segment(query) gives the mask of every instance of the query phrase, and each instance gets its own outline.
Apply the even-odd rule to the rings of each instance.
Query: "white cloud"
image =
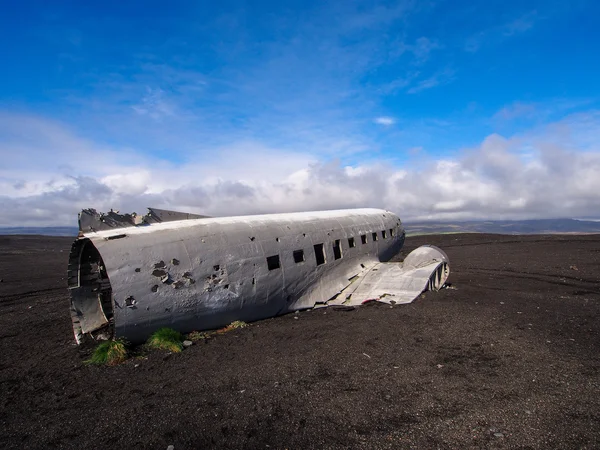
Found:
[[[441,44],[435,39],[424,37],[419,37],[414,42],[414,44],[403,42],[398,43],[394,49],[390,52],[392,56],[398,57],[408,52],[414,56],[413,64],[418,65],[425,63],[429,58],[431,52],[443,48]]]
[[[396,122],[394,118],[387,116],[382,116],[374,119],[374,122],[378,124],[386,126],[390,126],[394,124]]]
[[[414,81],[419,77],[420,73],[419,71],[411,71],[404,76],[397,78],[390,82],[378,85],[377,90],[383,94],[393,94],[403,89],[408,87]]]
[[[456,157],[434,160],[419,159],[421,165],[413,167],[394,167],[382,161],[346,166],[337,161],[319,161],[312,156],[253,143],[241,143],[202,154],[200,160],[177,165],[161,160],[144,160],[133,152],[128,158],[120,160],[115,149],[86,141],[55,124],[48,125],[50,140],[43,157],[43,139],[34,146],[25,139],[0,140],[0,150],[6,164],[0,173],[1,226],[74,224],[79,210],[90,206],[100,210],[143,211],[147,205],[213,215],[228,215],[370,206],[387,208],[396,212],[404,219],[434,219],[438,220],[555,217],[591,217],[600,212],[600,148],[589,144],[587,136],[600,130],[600,114],[573,115],[558,123],[517,136],[506,138],[492,134],[474,148],[465,150]],[[13,163],[9,156],[14,148],[33,150],[38,157],[30,159],[29,164]],[[578,131],[575,138],[564,130]],[[572,149],[579,144],[587,144],[576,151]],[[86,164],[89,157],[94,164]]]
[[[537,11],[531,11],[524,15],[513,20],[502,27],[502,33],[506,36],[512,36],[516,34],[522,33],[532,28],[538,18]]]
[[[506,121],[510,121],[519,118],[528,118],[533,116],[536,112],[536,105],[532,103],[514,102],[513,103],[504,107],[493,115],[492,120]]]
[[[543,101],[533,102],[514,101],[508,104],[503,107],[492,116],[492,121],[500,125],[518,120],[522,121],[526,120],[535,121],[539,123],[547,123],[557,117],[564,117],[568,114],[581,109],[585,107],[589,108],[594,102],[593,98],[554,98]],[[586,126],[582,119],[576,119],[579,125]]]
[[[429,59],[430,53],[434,50],[440,49],[443,47],[434,39],[430,39],[426,37],[421,37],[416,40],[414,45],[410,47],[410,52],[411,50],[415,57],[415,63],[419,64],[423,63]]]
[[[496,44],[501,42],[506,39],[528,31],[535,25],[536,21],[540,19],[536,11],[530,11],[530,12],[502,24],[489,28],[469,37],[466,42],[464,47],[465,51],[473,53],[478,51],[484,44]]]
[[[168,100],[165,91],[159,88],[155,89],[148,87],[146,89],[146,93],[142,98],[139,104],[133,105],[132,108],[135,112],[141,115],[146,115],[155,120],[159,120],[163,118],[175,115],[175,108]]]
[[[406,92],[409,94],[415,94],[428,89],[442,85],[448,84],[454,80],[455,72],[452,68],[446,68],[435,73],[430,77],[420,81]]]

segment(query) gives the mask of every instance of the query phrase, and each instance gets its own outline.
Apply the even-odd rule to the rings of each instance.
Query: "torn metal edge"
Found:
[[[141,226],[155,223],[194,219],[209,218],[210,216],[201,215],[190,213],[180,212],[149,207],[147,215],[140,215],[134,212],[122,214],[112,209],[107,213],[99,212],[92,208],[82,210],[79,214],[78,220],[80,233],[93,232],[118,228]]]

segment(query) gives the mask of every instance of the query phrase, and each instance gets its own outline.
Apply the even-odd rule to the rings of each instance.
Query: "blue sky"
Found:
[[[0,225],[70,224],[82,207],[142,210],[146,205],[214,214],[235,214],[362,206],[386,207],[410,219],[511,218],[561,216],[598,217],[600,184],[600,120],[599,3],[578,0],[569,2],[548,1],[244,2],[166,2],[7,2],[0,17],[0,61],[0,155],[5,164],[0,170],[0,207],[6,210]]]

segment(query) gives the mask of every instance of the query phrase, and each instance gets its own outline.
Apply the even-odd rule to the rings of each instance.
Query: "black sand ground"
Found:
[[[0,388],[0,448],[156,449],[221,448],[600,448],[600,236],[510,236],[474,235],[417,236],[407,240],[407,250],[426,242],[441,246],[451,258],[451,289],[425,295],[409,306],[366,305],[351,311],[324,309],[266,320],[195,345],[176,356],[158,352],[113,368],[87,366],[81,363],[90,353],[73,345],[65,277],[70,238],[0,237]]]

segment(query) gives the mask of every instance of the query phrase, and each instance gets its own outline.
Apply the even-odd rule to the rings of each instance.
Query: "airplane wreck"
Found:
[[[449,259],[443,251],[433,246],[422,246],[411,252],[402,263],[387,262],[403,248],[405,232],[400,219],[392,212],[376,209],[361,209],[214,218],[150,208],[148,215],[110,213],[102,214],[92,209],[83,210],[79,215],[80,234],[72,246],[69,259],[68,281],[71,297],[71,315],[77,344],[88,338],[99,339],[124,338],[133,343],[142,343],[159,327],[171,327],[183,333],[218,328],[237,320],[249,322],[300,310],[332,305],[357,305],[374,300],[391,304],[410,303],[424,291],[441,289],[449,274]]]

